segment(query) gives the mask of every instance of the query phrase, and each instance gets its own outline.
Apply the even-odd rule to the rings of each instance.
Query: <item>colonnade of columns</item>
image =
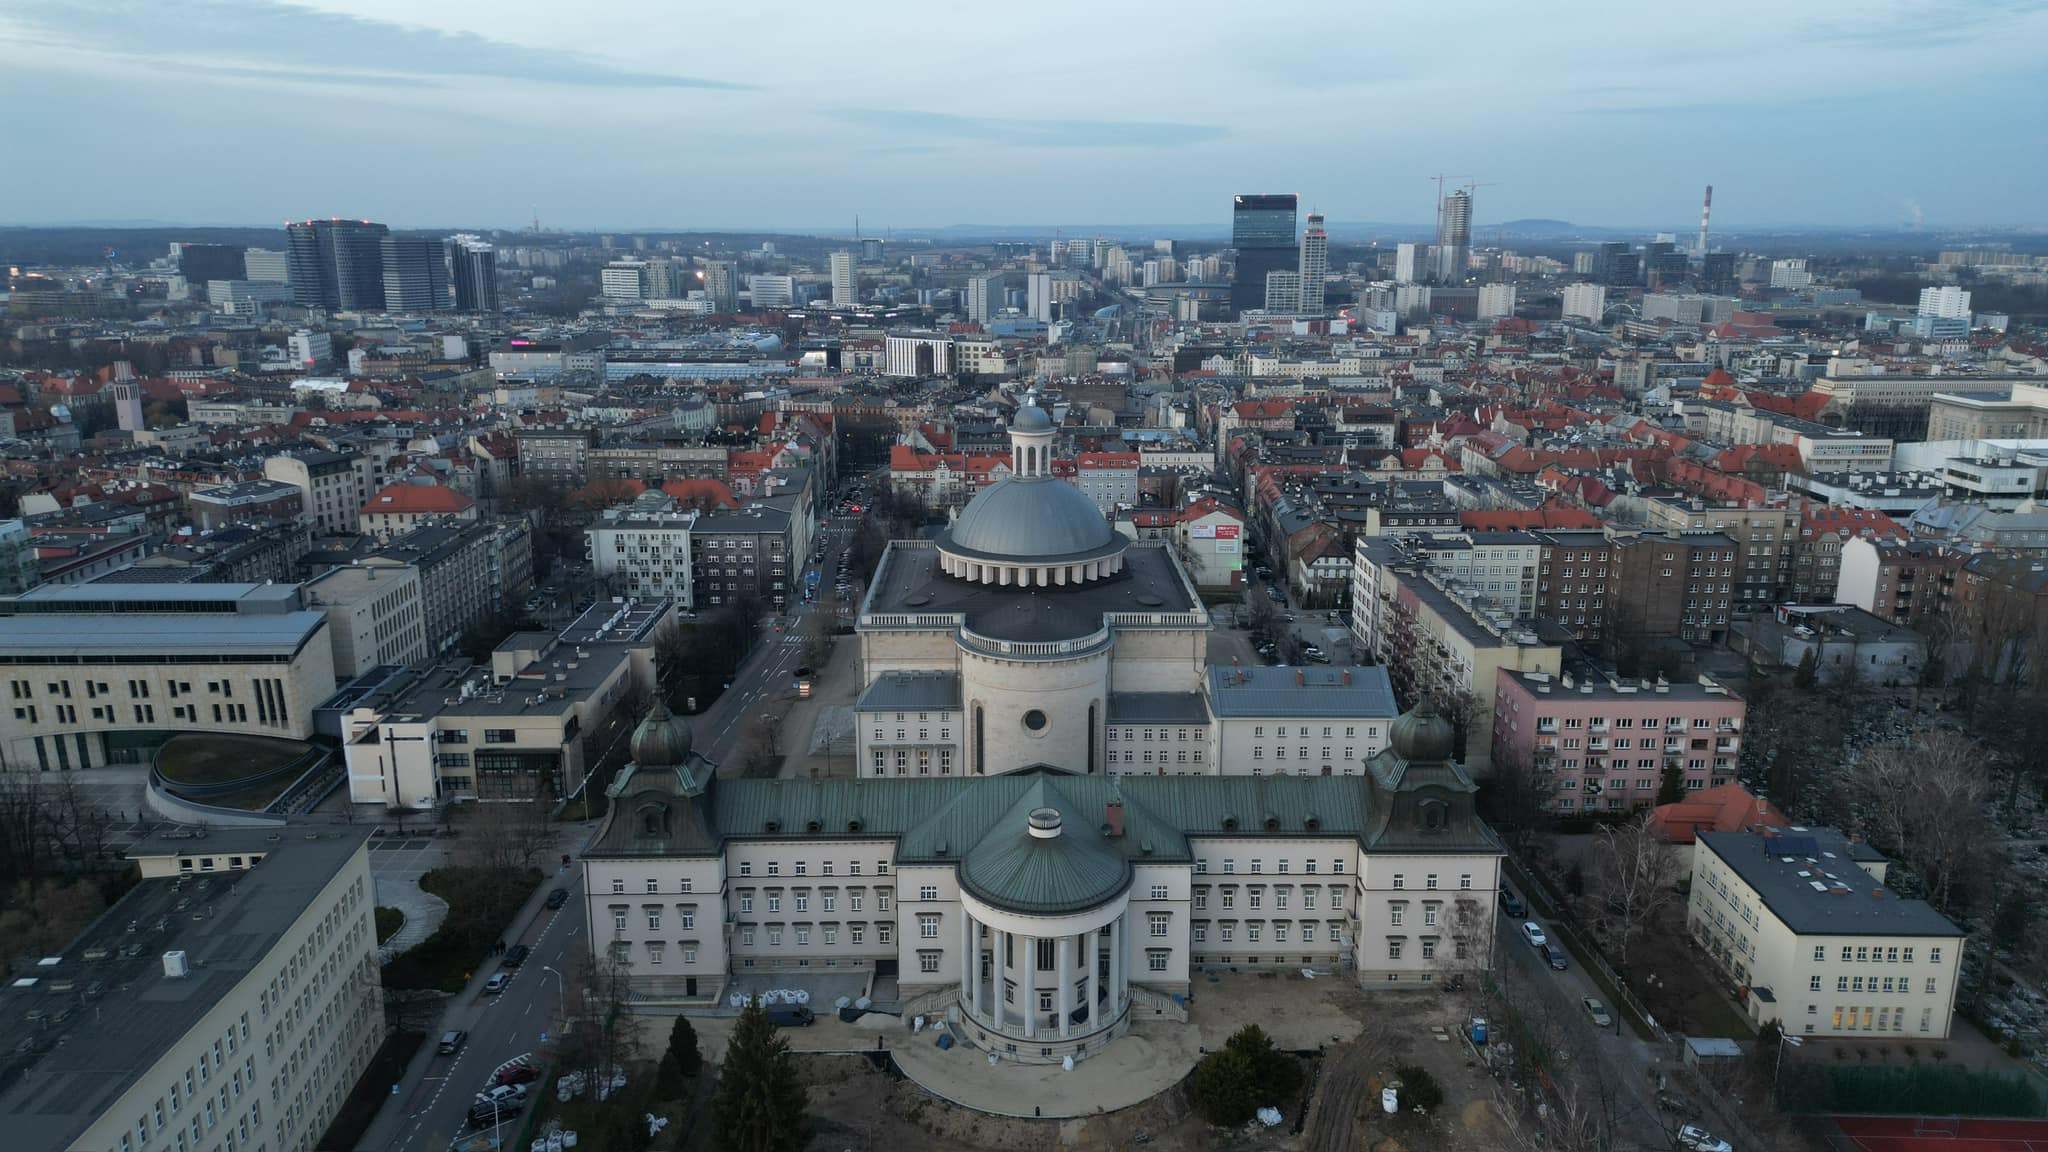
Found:
[[[942,551],[940,555],[941,570],[948,574],[971,582],[999,586],[1061,586],[1091,582],[1116,574],[1124,567],[1123,555],[1118,554],[1076,563],[1050,565],[1022,563],[976,561],[949,555]]]
[[[1030,1040],[1068,1039],[1077,1031],[1091,1034],[1119,1016],[1128,992],[1124,960],[1126,916],[1122,915],[1101,928],[1047,937],[989,928],[986,941],[983,937],[984,926],[963,909],[961,920],[962,975],[959,1000],[971,1019],[984,1027]],[[1039,943],[1048,941],[1053,945],[1051,1022],[1039,1008]],[[1074,995],[1077,964],[1084,984],[1083,1001],[1088,1007],[1087,1019],[1076,1028]],[[1102,985],[1103,974],[1099,956],[1107,950],[1107,995]],[[1013,981],[1017,989],[1014,1003],[1005,999],[1006,981]],[[989,979],[983,984],[983,959],[989,960]]]

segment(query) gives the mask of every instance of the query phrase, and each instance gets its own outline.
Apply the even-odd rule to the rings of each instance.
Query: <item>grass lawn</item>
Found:
[[[375,924],[377,940],[380,944],[387,940],[403,926],[405,918],[402,912],[397,908],[385,906],[379,906],[374,909]]]
[[[508,934],[512,918],[543,879],[538,868],[517,872],[496,872],[478,868],[450,867],[430,870],[420,878],[420,888],[445,900],[450,909],[440,928],[424,942],[396,958],[383,971],[383,986],[392,989],[428,989],[458,993],[478,969],[489,962],[489,949]]]
[[[299,741],[231,734],[188,734],[176,735],[165,743],[160,753],[158,763],[165,778],[173,783],[200,785],[220,784],[263,774],[282,767],[311,751],[313,746]]]

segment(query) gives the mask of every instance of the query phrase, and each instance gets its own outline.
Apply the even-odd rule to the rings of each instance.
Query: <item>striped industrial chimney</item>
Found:
[[[1709,183],[1705,189],[1697,248],[1698,255],[1704,258],[1708,251],[1709,235],[1709,221],[1713,188]]]

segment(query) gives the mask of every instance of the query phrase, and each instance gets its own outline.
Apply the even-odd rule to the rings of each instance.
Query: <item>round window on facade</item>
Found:
[[[1041,732],[1046,728],[1048,721],[1046,714],[1040,710],[1034,709],[1025,713],[1023,717],[1023,723],[1027,730],[1035,733]]]

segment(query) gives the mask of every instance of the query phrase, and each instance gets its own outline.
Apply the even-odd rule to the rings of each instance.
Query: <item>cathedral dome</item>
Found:
[[[1050,477],[1018,478],[1010,476],[976,495],[964,508],[946,536],[951,548],[998,559],[1050,560],[1099,554],[1121,539],[1090,498],[1073,485]]]
[[[677,767],[683,765],[692,752],[693,740],[688,724],[671,713],[664,701],[658,700],[632,734],[630,749],[632,760],[641,769]]]

